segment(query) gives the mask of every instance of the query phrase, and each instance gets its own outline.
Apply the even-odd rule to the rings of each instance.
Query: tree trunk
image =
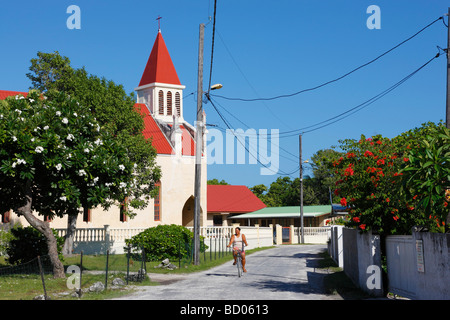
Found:
[[[65,236],[65,240],[63,248],[63,253],[64,255],[68,255],[72,254],[73,250],[73,241],[76,228],[77,216],[78,215],[68,214],[68,219],[66,235]]]
[[[17,213],[23,215],[30,225],[36,229],[40,232],[45,236],[47,240],[48,252],[53,268],[53,274],[55,278],[65,278],[64,267],[60,260],[59,260],[57,248],[57,242],[55,237],[50,227],[48,222],[42,221],[35,217],[32,212],[32,198],[31,181],[27,180],[25,188],[25,195],[26,200],[25,204],[21,207],[17,208]]]

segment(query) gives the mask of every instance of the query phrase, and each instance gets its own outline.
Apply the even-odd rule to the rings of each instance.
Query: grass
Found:
[[[320,254],[320,258],[317,262],[318,264],[317,268],[321,269],[325,269],[330,273],[324,276],[324,288],[326,294],[339,294],[343,299],[347,300],[359,300],[371,297],[366,293],[354,285],[353,283],[344,272],[334,261],[329,255],[326,250]]]
[[[39,274],[18,274],[14,275],[0,275],[0,300],[30,300],[39,295],[44,295],[43,285]],[[91,292],[82,294],[81,299],[92,300],[100,300],[113,298],[129,293],[136,286],[160,285],[157,282],[151,281],[151,277],[141,282],[133,282],[125,289],[119,290],[115,289],[111,289],[111,283],[113,279],[118,277],[125,280],[127,268],[127,261],[125,253],[116,255],[109,255],[108,260],[108,289],[99,293],[95,293]],[[217,254],[214,260],[214,252],[211,259],[210,253],[200,254],[200,265],[186,264],[179,267],[178,261],[172,261],[178,268],[174,270],[155,268],[160,262],[146,262],[146,269],[148,273],[183,274],[204,271],[234,259],[230,253],[221,257]],[[81,285],[83,289],[87,288],[96,282],[105,283],[106,255],[83,255],[83,269]],[[64,292],[75,292],[67,288],[68,277],[61,279],[56,279],[51,275],[45,274],[44,279],[47,295],[53,300],[58,300],[79,299],[70,295],[64,296],[58,295]],[[80,266],[80,255],[74,255],[69,257],[65,257],[63,262],[65,270],[71,265],[75,265]],[[141,262],[132,260],[128,271],[136,273],[141,267]],[[8,266],[4,258],[0,256],[0,268]],[[266,249],[270,247],[248,250],[246,254],[249,254]]]

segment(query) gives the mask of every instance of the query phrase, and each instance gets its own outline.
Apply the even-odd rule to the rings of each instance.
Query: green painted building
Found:
[[[267,207],[253,212],[231,216],[227,219],[234,223],[240,223],[241,226],[254,226],[256,223],[263,227],[268,226],[271,224],[275,225],[278,224],[284,227],[288,227],[293,224],[295,228],[300,226],[300,206],[287,206],[285,207]],[[317,206],[303,206],[303,219],[305,227],[317,227],[326,226],[326,220],[330,219],[332,211],[332,205],[319,205]]]

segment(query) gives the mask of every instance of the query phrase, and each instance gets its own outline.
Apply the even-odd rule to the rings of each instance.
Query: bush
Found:
[[[169,225],[159,225],[155,227],[149,228],[133,237],[130,239],[126,239],[126,244],[131,246],[132,251],[141,250],[142,246],[145,251],[146,261],[160,261],[168,258],[174,260],[178,260],[180,256],[185,257],[189,256],[191,252],[189,250],[193,237],[193,233],[185,227],[173,224]],[[203,253],[207,247],[204,245],[201,236],[201,245],[200,249]]]
[[[45,236],[33,227],[29,226],[24,228],[20,227],[11,229],[12,238],[6,248],[6,253],[8,256],[8,263],[13,264],[20,264],[28,262],[34,259],[38,256],[44,256],[48,255],[48,248]],[[53,232],[57,240],[57,245],[58,253],[60,256],[60,260],[62,257],[61,253],[64,241],[64,238],[58,236],[55,230]]]

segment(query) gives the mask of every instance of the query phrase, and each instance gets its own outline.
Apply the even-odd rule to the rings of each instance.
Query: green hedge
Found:
[[[170,225],[159,225],[155,227],[149,228],[138,234],[130,239],[125,240],[127,246],[131,246],[132,252],[140,251],[143,247],[145,250],[146,261],[160,261],[168,258],[171,260],[176,260],[187,257],[192,253],[190,249],[194,233],[185,227],[178,225],[172,224]],[[207,249],[207,246],[203,244],[203,237],[200,237],[201,242],[200,251],[203,252]]]

